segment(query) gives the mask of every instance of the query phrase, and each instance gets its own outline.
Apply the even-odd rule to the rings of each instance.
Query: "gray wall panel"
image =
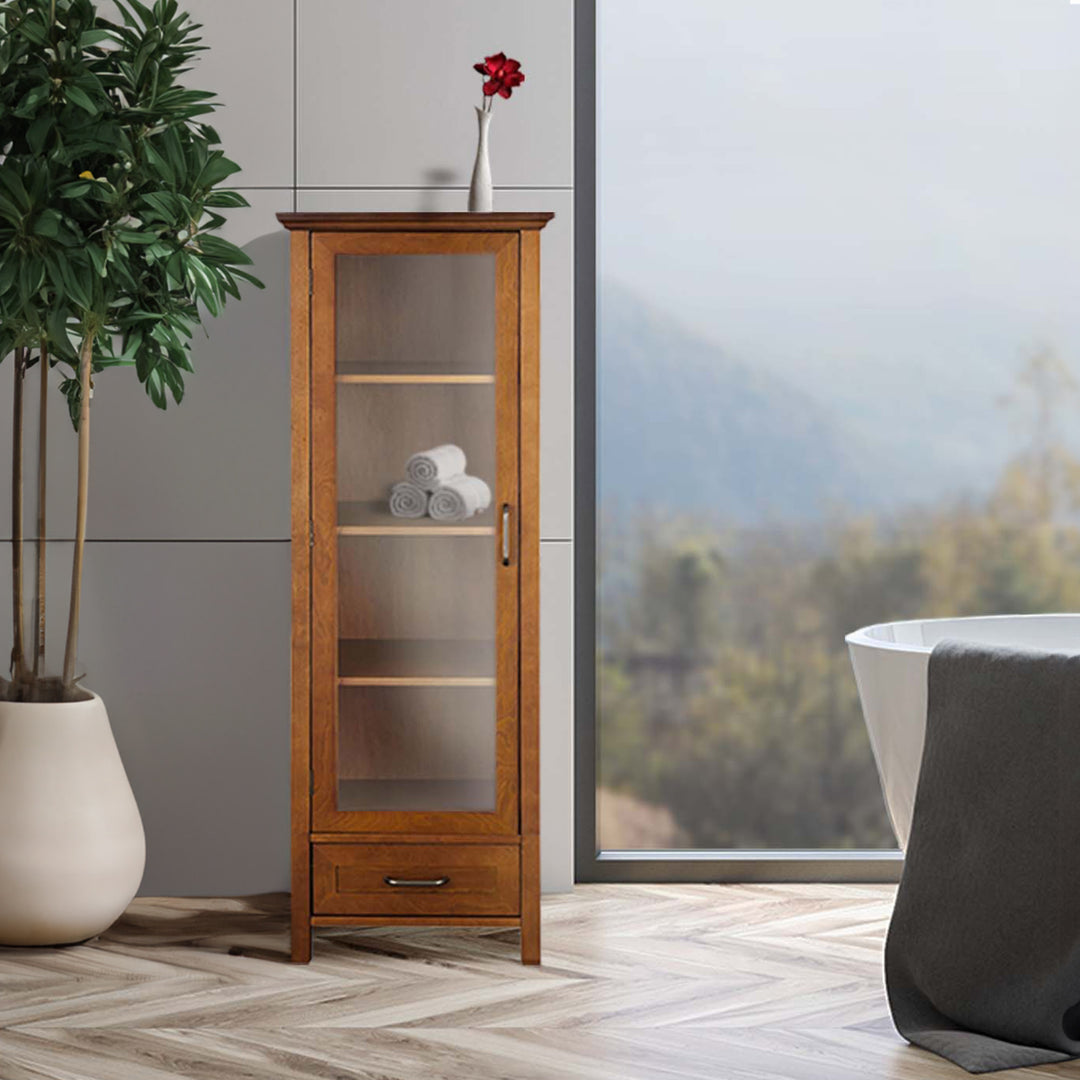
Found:
[[[105,698],[143,815],[149,839],[144,895],[232,895],[287,888],[289,777],[289,543],[96,544],[89,547],[81,660],[88,673],[87,682]]]
[[[228,155],[243,168],[235,182],[246,187],[291,187],[295,182],[294,169],[293,0],[186,0],[181,4],[203,28],[202,37],[212,47],[199,57],[189,78],[191,86],[216,91],[224,107],[213,120]]]
[[[289,543],[89,543],[86,554],[79,664],[86,686],[102,694],[144,821],[149,849],[143,895],[230,895],[288,888],[289,724]],[[47,618],[50,670],[61,668],[72,543],[50,542],[48,574],[53,584]],[[0,620],[10,622],[10,570],[6,562],[0,577]]]
[[[574,819],[572,729],[573,705],[573,644],[574,638],[573,543],[564,541],[546,541],[541,544],[540,563],[541,621],[540,693],[542,730],[541,751],[541,885],[544,892],[568,891],[573,885],[573,863],[566,858],[568,851],[566,838],[573,834]]]
[[[498,99],[491,128],[491,163],[495,184],[529,187],[570,186],[572,179],[572,0],[393,0],[299,0],[298,101],[299,153],[298,183],[302,186],[436,187],[469,184],[477,137],[475,106],[481,102],[481,79],[471,65],[500,49],[521,61],[527,80],[509,101]]]

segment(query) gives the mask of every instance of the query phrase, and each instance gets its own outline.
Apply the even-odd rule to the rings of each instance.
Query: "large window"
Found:
[[[596,0],[596,397],[595,840],[603,850],[854,851],[894,848],[846,653],[844,633],[868,623],[905,618],[1080,609],[1080,148],[1075,119],[1080,93],[1080,8],[1058,0]]]

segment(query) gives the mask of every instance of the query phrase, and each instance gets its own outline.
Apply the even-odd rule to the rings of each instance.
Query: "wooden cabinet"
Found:
[[[539,233],[551,214],[292,214],[279,214],[292,243],[292,483],[293,619],[292,680],[292,957],[310,960],[313,928],[320,925],[429,924],[521,926],[522,961],[539,962],[538,673],[538,587]],[[468,473],[485,481],[491,503],[467,517],[393,516],[388,497],[411,455],[447,443],[462,449]]]

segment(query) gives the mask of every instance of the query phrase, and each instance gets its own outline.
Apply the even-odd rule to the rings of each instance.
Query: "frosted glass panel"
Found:
[[[354,256],[338,259],[336,282],[338,312],[347,315],[337,321],[337,359],[339,372],[406,373],[456,372],[494,374],[494,321],[495,258],[491,255],[423,255]]]
[[[339,810],[493,810],[495,802],[495,755],[491,735],[492,689],[396,687],[341,688],[339,703]]]
[[[1080,84],[1080,7],[1057,0],[598,0],[598,145],[599,839],[604,849],[894,847],[845,650],[843,634],[866,623],[916,617],[1077,609],[1080,604],[1080,214],[1080,147],[1073,135]]]
[[[339,255],[336,264],[336,451],[338,616],[337,807],[343,811],[494,811],[496,783],[496,514],[491,504],[461,517],[438,518],[425,511],[430,483],[418,490],[417,516],[394,515],[389,501],[393,484],[407,479],[406,467],[411,455],[450,443],[460,449],[467,474],[483,479],[494,496],[496,469],[495,299],[494,255]]]

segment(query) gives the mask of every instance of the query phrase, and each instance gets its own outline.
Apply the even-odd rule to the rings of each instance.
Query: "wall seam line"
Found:
[[[299,159],[299,0],[293,0],[293,62],[292,69],[293,149],[292,208],[295,213],[298,209]]]

